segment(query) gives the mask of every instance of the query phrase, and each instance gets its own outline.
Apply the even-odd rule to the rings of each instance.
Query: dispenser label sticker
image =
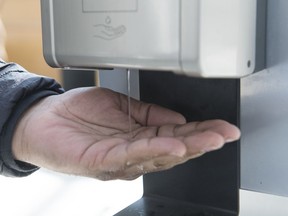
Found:
[[[98,25],[94,25],[94,29],[95,33],[94,32],[94,37],[106,40],[112,40],[120,37],[126,33],[126,27],[123,25],[116,26],[114,27],[109,25],[103,24],[96,24]]]
[[[138,10],[138,0],[82,0],[82,4],[83,12],[89,13],[118,12],[137,12]]]

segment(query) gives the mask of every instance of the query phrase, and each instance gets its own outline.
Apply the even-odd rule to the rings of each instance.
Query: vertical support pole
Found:
[[[210,153],[167,171],[149,174],[144,176],[144,193],[143,198],[126,209],[117,214],[117,216],[168,216],[205,215],[238,215],[239,207],[239,146],[237,142],[226,145],[223,149]],[[239,126],[239,115],[240,81],[237,79],[200,79],[177,75],[167,72],[149,72],[145,71],[140,73],[140,90],[141,100],[151,103],[155,103],[182,113],[188,121],[199,121],[211,119],[223,119]]]
[[[85,70],[85,71],[78,69],[80,70],[63,70],[62,73],[63,86],[65,90],[69,90],[75,88],[80,87],[95,86],[95,71],[90,70],[92,71]]]

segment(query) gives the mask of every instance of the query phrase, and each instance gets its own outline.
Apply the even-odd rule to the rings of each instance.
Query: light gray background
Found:
[[[241,80],[241,128],[242,132],[241,149],[241,188],[279,195],[288,196],[288,100],[288,0],[268,0],[267,55],[267,69],[251,76],[245,78]]]

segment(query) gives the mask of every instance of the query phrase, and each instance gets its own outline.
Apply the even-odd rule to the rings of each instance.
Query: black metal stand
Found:
[[[62,71],[63,87],[66,89],[64,90],[68,90],[79,87],[95,86],[95,71],[90,70],[92,71],[84,70],[86,71],[80,70],[64,70]]]
[[[227,145],[221,150],[213,152],[167,171],[145,175],[144,178],[144,191],[143,198],[115,215],[118,216],[207,216],[218,216],[238,215],[239,209],[239,147],[238,143],[232,143]],[[199,121],[209,119],[224,119],[239,126],[239,115],[240,81],[236,79],[197,79],[184,76],[175,75],[169,72],[149,72],[145,71],[140,73],[140,88],[141,100],[152,103],[155,103],[175,110],[181,113],[186,117],[188,121]]]

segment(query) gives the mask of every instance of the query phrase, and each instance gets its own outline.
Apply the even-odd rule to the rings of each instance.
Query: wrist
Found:
[[[31,123],[32,125],[34,120],[33,116],[37,114],[41,108],[45,98],[44,98],[35,102],[26,110],[24,112],[20,118],[17,123],[13,134],[12,143],[12,154],[15,160],[21,161],[24,162],[29,162],[30,160],[30,152],[29,148],[30,138],[36,131],[31,130]],[[38,121],[40,120],[39,118]]]

